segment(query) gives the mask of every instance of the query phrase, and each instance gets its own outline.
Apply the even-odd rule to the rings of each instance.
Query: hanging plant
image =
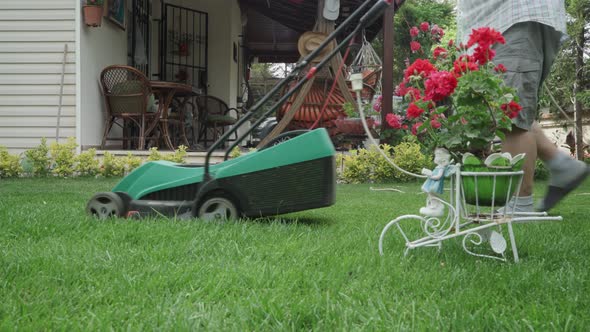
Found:
[[[101,27],[102,18],[103,14],[104,0],[85,0],[83,6],[83,13],[84,21],[87,26],[96,27]]]

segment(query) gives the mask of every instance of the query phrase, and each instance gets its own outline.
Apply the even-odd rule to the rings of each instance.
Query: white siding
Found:
[[[42,137],[46,137],[51,141],[55,139],[64,46],[68,46],[64,80],[60,137],[64,138],[76,135],[76,93],[75,62],[76,0],[22,0],[14,1],[0,0],[0,145],[6,146],[13,152],[18,152],[38,145]]]

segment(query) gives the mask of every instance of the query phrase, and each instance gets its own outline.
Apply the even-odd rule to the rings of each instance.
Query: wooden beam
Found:
[[[386,119],[387,114],[392,113],[393,109],[393,103],[392,99],[393,95],[393,44],[394,39],[393,26],[393,22],[396,4],[391,4],[386,10],[383,16],[383,60],[382,83],[382,93],[381,126],[383,130],[389,128]]]

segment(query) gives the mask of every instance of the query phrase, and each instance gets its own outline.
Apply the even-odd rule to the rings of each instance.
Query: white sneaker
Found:
[[[497,209],[496,213],[503,215],[508,215],[526,213],[534,212],[535,210],[533,202],[532,196],[522,197],[518,197],[518,202],[514,196],[513,196],[504,207]]]

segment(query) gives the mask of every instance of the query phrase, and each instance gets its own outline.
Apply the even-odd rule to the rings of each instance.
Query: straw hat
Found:
[[[327,38],[326,34],[319,32],[307,31],[300,36],[297,47],[299,52],[302,57],[304,57],[311,53]],[[315,62],[319,62],[328,54],[333,50],[333,43],[329,43],[318,55],[318,56],[311,61]]]

